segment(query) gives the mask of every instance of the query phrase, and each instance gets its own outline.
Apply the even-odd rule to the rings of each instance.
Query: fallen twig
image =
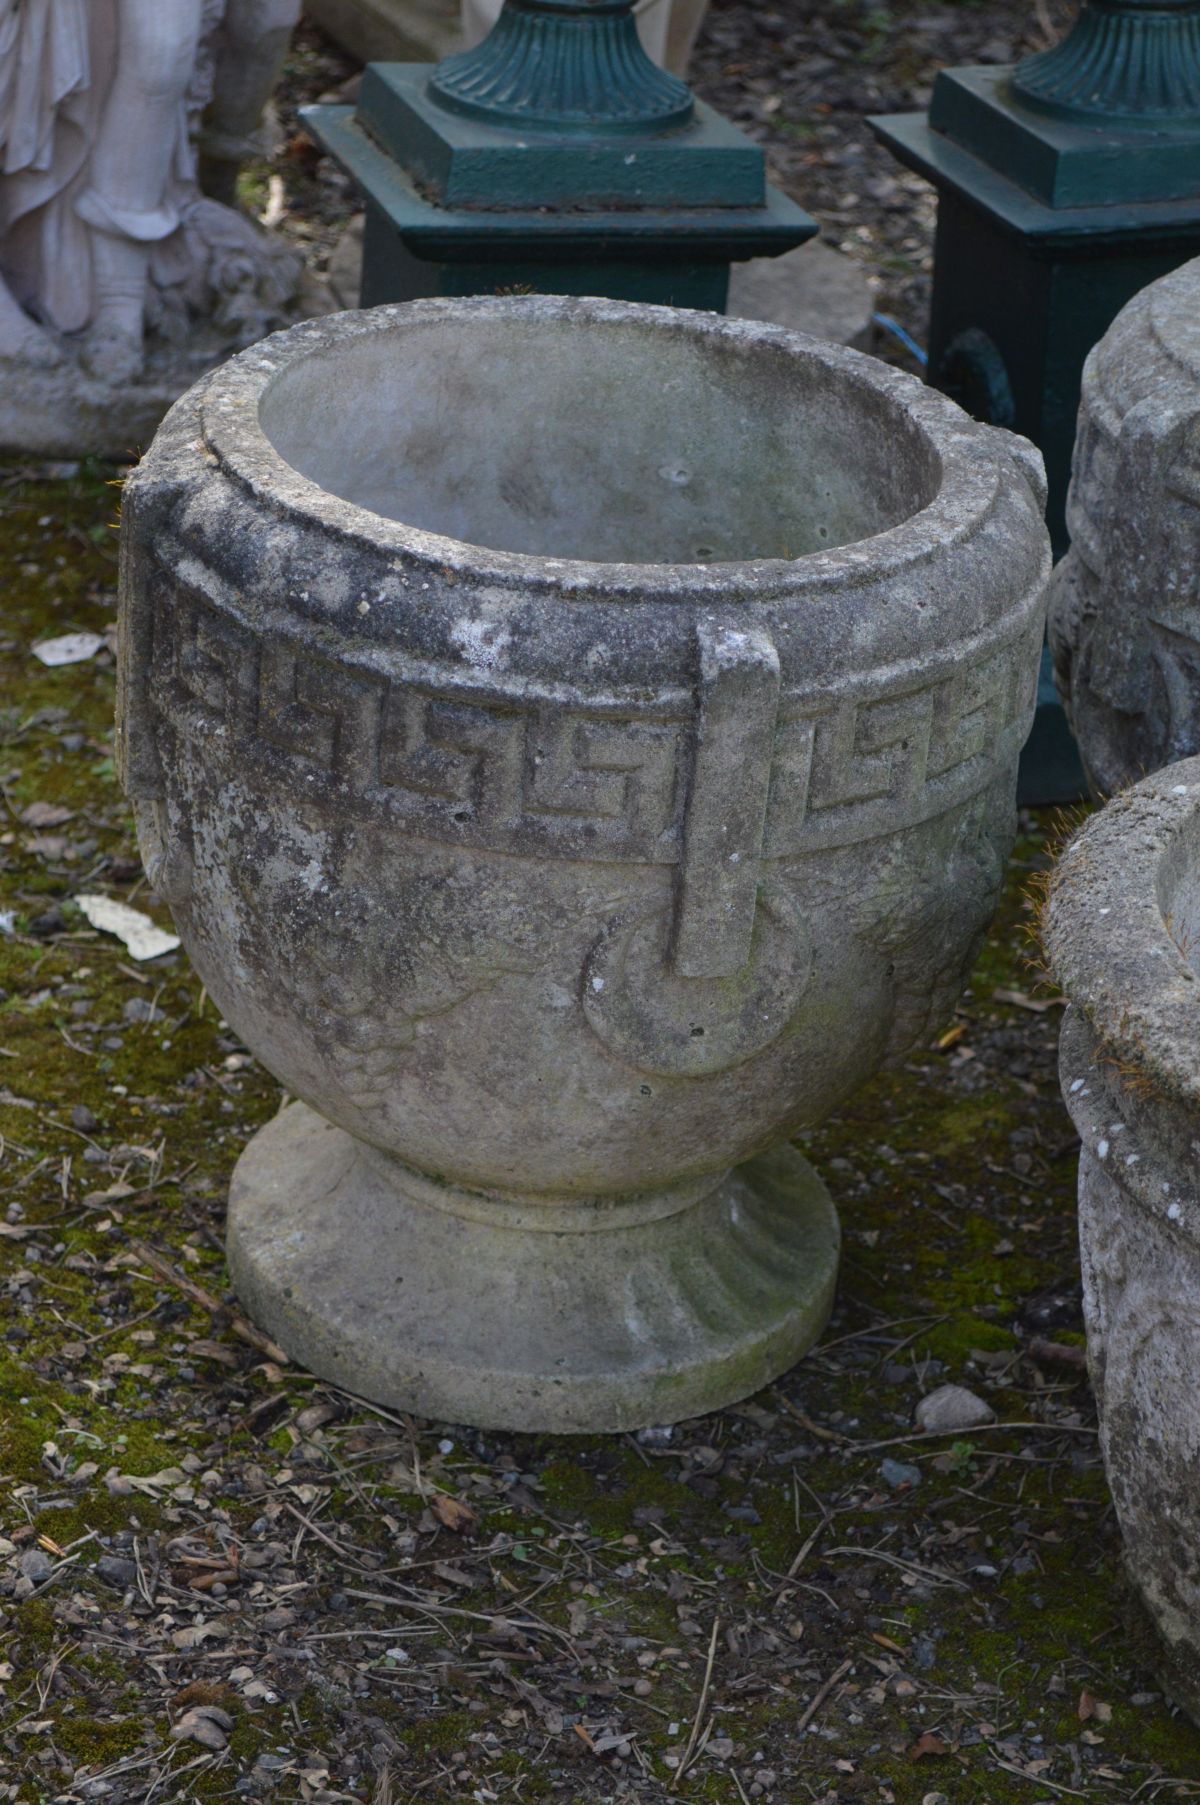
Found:
[[[834,1689],[850,1670],[853,1664],[852,1658],[846,1658],[819,1688],[817,1692],[802,1713],[796,1727],[796,1734],[803,1733],[830,1696]]]
[[[950,1574],[908,1561],[879,1549],[870,1549],[845,1546],[827,1550],[824,1559],[841,1556],[876,1560],[930,1580],[935,1583],[966,1591],[971,1589],[965,1582]]]
[[[289,1355],[241,1315],[229,1313],[219,1299],[182,1273],[165,1257],[143,1241],[131,1239],[129,1246],[136,1256],[159,1276],[191,1301],[215,1316],[227,1319],[231,1332],[277,1365],[290,1365]]]
[[[1088,1425],[1026,1421],[988,1423],[973,1425],[969,1430],[915,1431],[910,1434],[869,1442],[848,1442],[848,1448],[860,1454],[894,1447],[951,1439],[960,1441],[985,1433],[1008,1431],[1036,1431],[1055,1434],[1080,1434],[1096,1438],[1099,1430]]]
[[[670,1782],[668,1791],[675,1791],[687,1770],[695,1751],[708,1698],[720,1625],[720,1617],[714,1617],[703,1682],[691,1730],[684,1754]]]
[[[819,1439],[844,1444],[853,1445],[853,1439],[816,1423],[810,1416],[785,1397],[780,1396],[779,1400],[785,1410],[809,1432]]]

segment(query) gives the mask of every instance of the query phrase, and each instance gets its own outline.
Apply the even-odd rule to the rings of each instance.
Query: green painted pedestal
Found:
[[[379,64],[368,67],[358,108],[312,107],[304,115],[310,131],[362,189],[366,206],[362,304],[518,289],[610,297],[723,311],[731,262],[784,253],[815,236],[817,225],[802,209],[766,184],[763,151],[644,56],[628,0],[508,0],[497,25],[483,44],[436,65]]]
[[[871,118],[872,131],[898,158],[936,185],[939,198],[928,378],[982,419],[1015,429],[1035,441],[1045,457],[1049,487],[1047,519],[1057,552],[1066,550],[1065,507],[1084,358],[1137,291],[1200,252],[1200,0],[1085,0],[1075,25],[1062,43],[1013,67],[945,70],[937,77],[928,113]],[[1084,794],[1081,768],[1048,675],[1022,768],[1021,799],[1043,803]]]
[[[1011,90],[1011,70],[965,70],[940,73],[929,113],[871,119],[872,129],[897,157],[937,186],[939,201],[929,352],[929,379],[978,415],[1026,434],[1043,450],[1049,482],[1048,522],[1059,551],[1066,545],[1064,513],[1083,361],[1123,306],[1144,286],[1200,252],[1200,118],[1189,133],[1144,134],[1129,151],[1110,129],[1070,127],[1023,110]],[[1151,187],[1156,157],[1161,157],[1166,187],[1191,191],[1162,198],[1124,198],[1129,191]]]

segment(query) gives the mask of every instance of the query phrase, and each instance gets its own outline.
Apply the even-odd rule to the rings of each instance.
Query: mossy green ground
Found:
[[[1069,1365],[1039,1367],[1022,1354],[1021,1325],[1075,1346],[1074,1145],[1052,1068],[1057,1011],[1032,1008],[1026,884],[1044,862],[1048,823],[1027,823],[1005,901],[951,1036],[870,1086],[805,1145],[835,1191],[847,1236],[840,1305],[820,1348],[751,1404],[653,1439],[492,1437],[378,1414],[267,1358],[235,1334],[220,1248],[224,1191],[236,1152],[278,1105],[277,1089],[220,1024],[181,953],[140,969],[70,907],[80,890],[105,890],[168,920],[142,880],[112,765],[112,658],[47,671],[29,651],[38,640],[114,619],[116,491],[102,468],[54,478],[0,465],[0,678],[0,1185],[1,1189],[0,1532],[12,1545],[0,1568],[0,1798],[335,1798],[389,1790],[394,1799],[895,1801],[968,1805],[1200,1797],[1200,1736],[1165,1703],[1125,1588],[1085,1382]],[[930,1444],[910,1436],[915,1398],[943,1379],[968,1383],[1017,1427]],[[234,1718],[224,1750],[169,1738],[170,1727],[199,1699]],[[197,1561],[233,1546],[237,1571],[218,1593],[196,1590]],[[224,1303],[215,1315],[145,1261],[140,1242]],[[41,1551],[50,1565],[27,1597],[13,1564]],[[893,1491],[883,1459],[916,1467],[920,1483]],[[133,1562],[132,1581],[96,1573],[100,1555]],[[703,1747],[676,1782],[697,1710]],[[803,1732],[805,1707],[838,1675]],[[33,804],[70,811],[46,826]]]

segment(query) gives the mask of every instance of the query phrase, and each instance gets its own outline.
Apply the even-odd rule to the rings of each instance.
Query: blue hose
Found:
[[[913,337],[896,321],[889,316],[877,312],[872,315],[872,322],[895,338],[904,347],[923,369],[927,367],[928,359],[927,353]]]

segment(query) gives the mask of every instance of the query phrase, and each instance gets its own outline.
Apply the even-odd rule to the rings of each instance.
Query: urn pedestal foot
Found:
[[[254,1136],[236,1166],[231,1187],[227,1249],[234,1286],[247,1311],[297,1360],[337,1385],[391,1407],[486,1428],[558,1432],[623,1431],[693,1416],[743,1398],[787,1369],[809,1348],[827,1321],[835,1286],[840,1238],[836,1214],[825,1186],[797,1150],[785,1145],[737,1168],[711,1185],[630,1200],[543,1206],[442,1187],[367,1148],[302,1104],[292,1104]]]

